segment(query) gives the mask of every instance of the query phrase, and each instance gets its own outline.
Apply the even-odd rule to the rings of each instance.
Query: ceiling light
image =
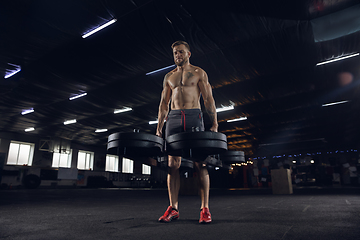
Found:
[[[106,132],[109,130],[107,129],[96,129],[95,132],[97,133]]]
[[[87,95],[86,91],[85,93],[84,93],[77,95],[74,96],[69,98],[69,100],[73,100]]]
[[[125,112],[133,110],[131,109],[133,108],[125,107],[121,109],[116,109],[114,110],[114,114]]]
[[[64,122],[64,125],[72,124],[77,122],[76,119],[72,119],[74,120],[68,120]]]
[[[30,109],[24,110],[20,113],[23,115],[28,114],[34,112],[34,109],[32,108]]]
[[[175,65],[171,65],[171,66],[166,67],[150,72],[145,74],[148,75],[158,72],[165,70],[169,68],[175,67]]]
[[[158,120],[154,120],[156,121],[149,121],[149,123],[150,125],[155,124],[159,123],[158,122]],[[166,122],[166,119],[163,121]]]
[[[6,79],[9,78],[17,73],[21,71],[21,66],[9,63],[8,64],[15,67],[17,69],[13,70],[6,70],[6,73],[4,78]]]
[[[100,30],[101,30],[106,27],[116,22],[118,20],[116,19],[112,19],[112,20],[108,22],[93,30],[92,30],[89,32],[83,35],[82,38],[85,38],[95,33]]]
[[[222,106],[221,108],[217,108],[216,111],[217,112],[221,112],[230,110],[234,109],[234,105],[229,105],[231,106]]]
[[[30,128],[25,129],[25,133],[26,132],[34,131],[36,129],[32,127]]]
[[[330,60],[322,62],[316,64],[316,66],[318,66],[333,62],[345,59],[352,57],[358,56],[360,54],[358,53],[354,54],[353,54],[346,56],[338,58],[337,58]]]
[[[350,102],[347,100],[343,101],[337,102],[325,104],[322,105],[323,107],[335,105]]]
[[[226,121],[229,122],[240,121],[245,120],[248,118],[246,117],[242,117],[238,118],[229,120]]]

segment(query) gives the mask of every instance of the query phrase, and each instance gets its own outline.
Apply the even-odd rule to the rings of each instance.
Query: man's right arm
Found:
[[[171,92],[172,92],[167,80],[171,73],[168,73],[165,77],[164,79],[163,88],[161,96],[160,105],[159,103],[158,122],[156,134],[157,136],[162,137],[162,130],[164,125],[164,121],[169,111],[169,104],[171,96]]]

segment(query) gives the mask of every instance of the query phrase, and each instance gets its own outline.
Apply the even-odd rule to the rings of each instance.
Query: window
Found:
[[[134,161],[126,158],[123,158],[122,167],[122,172],[125,173],[133,173],[134,163]]]
[[[83,170],[93,170],[93,166],[94,154],[93,152],[88,152],[79,150],[78,155],[77,168]]]
[[[31,166],[32,164],[35,144],[19,142],[11,141],[8,155],[7,164],[12,165],[22,165]]]
[[[151,166],[145,165],[146,164],[142,164],[142,174],[147,175],[151,175]]]
[[[119,170],[118,171],[119,164],[119,160],[118,156],[112,155],[106,155],[106,160],[105,171],[118,172]]]
[[[66,168],[70,168],[71,166],[72,150],[70,150],[70,153],[62,153],[54,152],[53,154],[53,158],[52,167],[58,168],[61,167]]]

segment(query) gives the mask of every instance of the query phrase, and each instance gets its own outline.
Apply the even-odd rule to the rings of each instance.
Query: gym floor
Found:
[[[270,189],[236,189],[230,190],[212,189],[210,193],[210,209],[213,219],[212,224],[202,225],[198,223],[200,208],[200,200],[198,196],[179,196],[180,219],[171,223],[160,223],[156,220],[162,215],[168,206],[167,189],[37,189],[33,190],[17,189],[0,191],[0,239],[116,239],[257,239],[261,240],[272,239],[314,239],[319,240],[360,239],[360,188],[312,188],[294,189],[294,195],[273,195]]]

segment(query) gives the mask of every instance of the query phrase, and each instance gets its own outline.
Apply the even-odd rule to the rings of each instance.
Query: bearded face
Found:
[[[174,47],[173,50],[174,61],[177,66],[182,66],[186,63],[190,61],[189,60],[191,54],[189,50],[184,46],[186,45],[178,45]]]

